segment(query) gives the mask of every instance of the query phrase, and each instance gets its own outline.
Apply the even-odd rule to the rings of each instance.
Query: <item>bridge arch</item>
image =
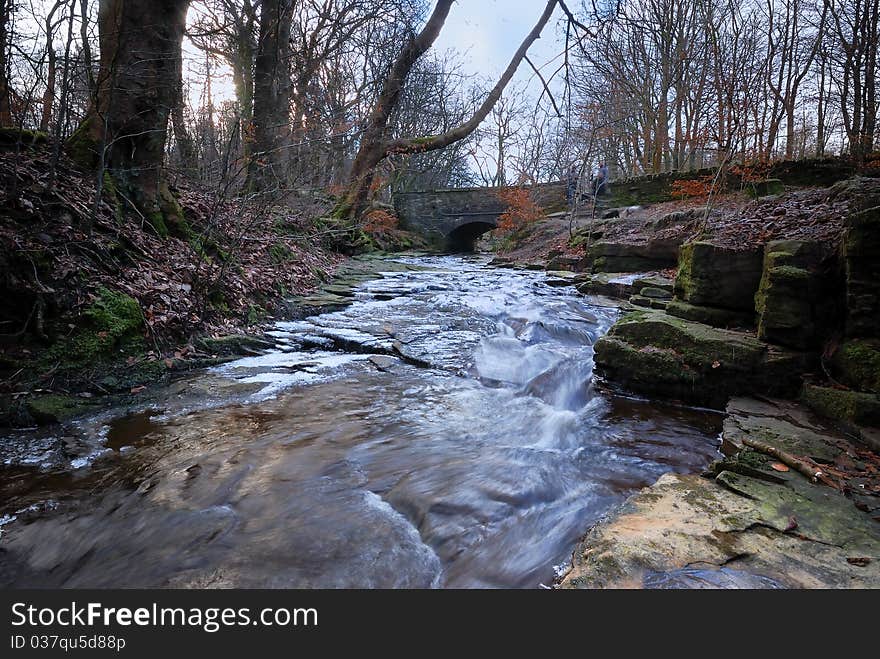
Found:
[[[447,232],[446,237],[446,250],[450,252],[460,253],[465,252],[473,252],[475,248],[475,242],[480,236],[498,227],[495,221],[490,222],[484,219],[464,221]]]
[[[394,207],[403,227],[422,235],[439,250],[454,251],[472,251],[476,240],[479,236],[497,227],[498,218],[506,210],[498,195],[499,188],[464,188],[458,189],[404,192],[395,194],[393,198]],[[534,201],[548,213],[566,208],[566,187],[564,183],[549,183],[532,186],[527,186]]]

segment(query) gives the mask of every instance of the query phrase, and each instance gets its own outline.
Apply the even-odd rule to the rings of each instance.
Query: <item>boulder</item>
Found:
[[[650,286],[646,286],[640,290],[639,295],[650,298],[661,300],[668,300],[672,299],[672,294],[666,290]]]
[[[630,391],[720,408],[733,396],[748,393],[785,396],[794,396],[800,390],[802,374],[809,370],[813,360],[809,355],[764,344],[751,334],[720,329],[674,317],[662,312],[640,310],[624,316],[595,346],[595,361],[597,373],[614,386]]]
[[[675,284],[675,292],[678,299],[696,305],[704,305],[749,312],[754,311],[754,296],[762,277],[763,254],[760,249],[735,249],[701,241],[682,245],[679,256],[679,268]]]
[[[602,241],[596,243],[589,249],[589,258],[592,264],[592,272],[640,272],[661,270],[675,266],[680,242],[673,240],[655,240],[644,243],[633,244]]]
[[[850,337],[876,337],[880,331],[880,205],[850,215],[847,219],[844,240],[844,248],[846,279],[846,303],[847,307],[846,334]]]
[[[672,294],[674,290],[674,279],[671,279],[658,274],[659,275],[652,275],[636,279],[634,283],[639,289],[647,287],[658,288]]]
[[[839,423],[844,427],[853,429],[860,426],[880,427],[880,397],[874,394],[844,390],[810,384],[805,384],[801,396],[802,401],[817,413],[824,417]]]
[[[635,294],[636,290],[631,276],[626,273],[603,273],[592,274],[591,276],[576,287],[579,292],[585,295],[600,295],[617,298],[626,299]]]
[[[793,348],[804,350],[818,347],[831,331],[837,308],[837,278],[831,255],[823,244],[813,241],[773,241],[766,246],[762,278],[755,299],[759,338]]]
[[[750,327],[754,325],[754,316],[749,313],[714,307],[693,305],[675,299],[670,301],[667,307],[667,311],[670,315],[719,328]]]
[[[880,393],[880,339],[851,339],[841,344],[835,352],[832,361],[832,365],[835,377],[844,384],[856,390],[865,392]]]

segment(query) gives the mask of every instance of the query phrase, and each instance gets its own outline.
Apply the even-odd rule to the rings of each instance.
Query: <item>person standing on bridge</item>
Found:
[[[567,179],[567,190],[566,192],[567,202],[570,208],[572,206],[577,192],[578,176],[578,170],[577,165],[573,163],[568,170]]]
[[[604,160],[599,162],[599,165],[596,176],[594,180],[594,188],[593,186],[594,196],[598,196],[607,192],[607,186],[609,175],[609,171]]]

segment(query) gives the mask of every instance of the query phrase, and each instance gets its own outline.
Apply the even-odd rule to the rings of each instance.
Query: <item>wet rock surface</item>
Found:
[[[668,474],[635,496],[589,532],[574,553],[572,569],[558,583],[561,588],[673,588],[677,587],[774,588],[880,588],[880,491],[857,492],[812,482],[795,470],[779,471],[772,469],[773,459],[742,446],[741,437],[760,435],[766,443],[806,457],[842,465],[851,462],[848,484],[859,490],[859,457],[866,457],[862,449],[794,403],[770,400],[736,399],[731,402],[723,434],[728,458],[713,465],[711,477]]]

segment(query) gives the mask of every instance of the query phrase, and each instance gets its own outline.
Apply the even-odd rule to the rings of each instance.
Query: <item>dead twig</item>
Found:
[[[743,438],[743,444],[759,452],[775,458],[787,466],[797,471],[808,478],[813,482],[821,482],[836,489],[839,489],[836,483],[829,479],[818,465],[809,460],[798,457],[791,454],[778,448],[759,441],[748,438]]]

